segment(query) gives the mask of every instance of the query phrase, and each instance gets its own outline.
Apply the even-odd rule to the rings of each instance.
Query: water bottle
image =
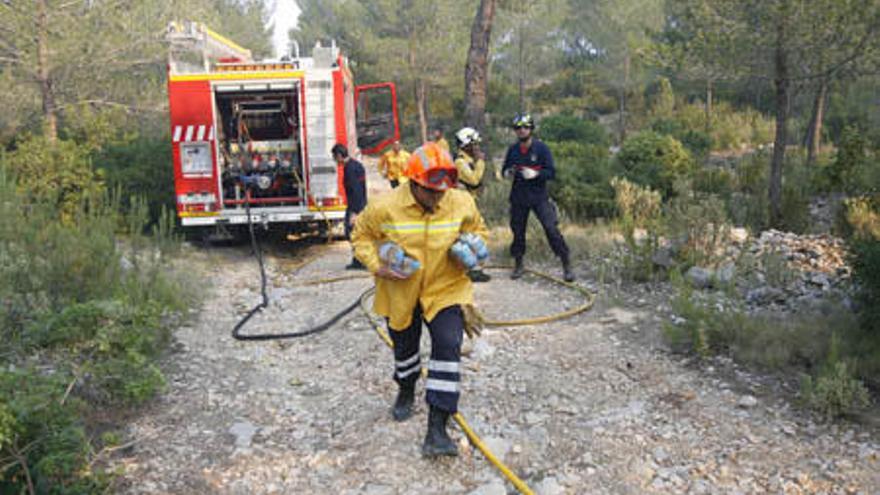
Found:
[[[408,256],[405,256],[400,264],[397,266],[392,265],[392,268],[396,271],[408,277],[420,269],[421,266],[419,261],[415,259]]]
[[[401,265],[405,257],[405,252],[400,246],[393,242],[388,241],[380,245],[378,252],[380,259],[388,265],[392,267]]]
[[[479,235],[472,233],[465,233],[460,236],[461,241],[467,244],[476,256],[479,261],[483,261],[489,257],[489,250],[486,244]]]
[[[450,249],[450,253],[457,259],[459,260],[464,267],[470,270],[476,266],[478,261],[475,253],[468,245],[461,240],[457,240]]]

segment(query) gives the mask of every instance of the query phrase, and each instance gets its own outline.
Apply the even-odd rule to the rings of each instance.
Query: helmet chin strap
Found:
[[[529,134],[528,136],[522,137],[518,137],[518,139],[520,143],[524,143],[530,140],[532,136]]]

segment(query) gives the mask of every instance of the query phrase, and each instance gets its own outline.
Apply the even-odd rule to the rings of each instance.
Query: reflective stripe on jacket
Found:
[[[453,189],[447,191],[432,213],[426,212],[415,200],[409,186],[402,186],[372,200],[357,219],[352,239],[356,257],[374,274],[380,267],[381,262],[378,256],[378,246],[385,241],[395,242],[405,250],[408,256],[416,258],[422,267],[406,280],[390,280],[377,277],[374,312],[390,319],[390,328],[403,331],[410,325],[413,311],[417,304],[421,304],[425,320],[430,321],[444,308],[459,304],[471,304],[473,300],[472,285],[463,267],[449,255],[449,249],[462,232],[473,232],[486,239],[488,231],[472,197],[463,191]]]

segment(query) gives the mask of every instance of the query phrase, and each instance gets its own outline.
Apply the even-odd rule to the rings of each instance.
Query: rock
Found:
[[[758,405],[758,400],[754,396],[746,395],[741,397],[737,403],[738,407],[746,409],[751,409]]]
[[[539,483],[535,486],[535,490],[536,494],[541,495],[560,495],[564,493],[564,490],[555,477],[546,477]]]
[[[507,491],[505,485],[500,481],[496,480],[484,485],[483,485],[472,491],[467,495],[507,495]]]
[[[749,238],[749,234],[747,229],[739,227],[731,228],[729,235],[730,239],[732,242],[741,244],[746,242]]]
[[[723,285],[727,285],[734,281],[736,273],[736,265],[732,262],[726,263],[716,270],[715,275],[717,282]]]
[[[664,463],[669,459],[669,455],[663,447],[657,447],[653,450],[652,454],[656,463],[660,464]]]
[[[770,304],[776,302],[785,302],[786,298],[784,291],[775,287],[763,286],[748,291],[746,295],[746,301],[751,304],[764,305]]]
[[[661,267],[665,269],[671,269],[675,264],[672,249],[668,247],[661,247],[653,254],[651,260],[653,264]]]
[[[512,445],[510,441],[497,437],[487,437],[482,440],[486,446],[498,459],[503,460],[511,449]]]
[[[700,289],[704,289],[710,287],[712,278],[712,271],[701,267],[693,266],[686,272],[685,277],[688,282],[694,287]]]
[[[247,421],[239,422],[234,424],[229,428],[228,433],[232,434],[235,438],[235,445],[239,448],[246,448],[250,447],[254,435],[259,431],[258,427]]]

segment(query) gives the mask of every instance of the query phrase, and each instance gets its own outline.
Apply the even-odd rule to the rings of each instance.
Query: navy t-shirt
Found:
[[[511,201],[531,201],[545,199],[547,195],[546,182],[555,178],[555,168],[551,150],[541,141],[533,137],[531,144],[528,148],[524,148],[519,142],[509,146],[502,169],[502,173],[512,168],[515,172],[522,168],[530,168],[538,172],[538,176],[530,180],[526,180],[517,173],[515,175],[510,197]]]
[[[344,175],[343,180],[345,192],[347,199],[347,209],[355,213],[359,213],[366,207],[367,199],[365,170],[362,163],[352,158],[346,161],[343,170]]]

